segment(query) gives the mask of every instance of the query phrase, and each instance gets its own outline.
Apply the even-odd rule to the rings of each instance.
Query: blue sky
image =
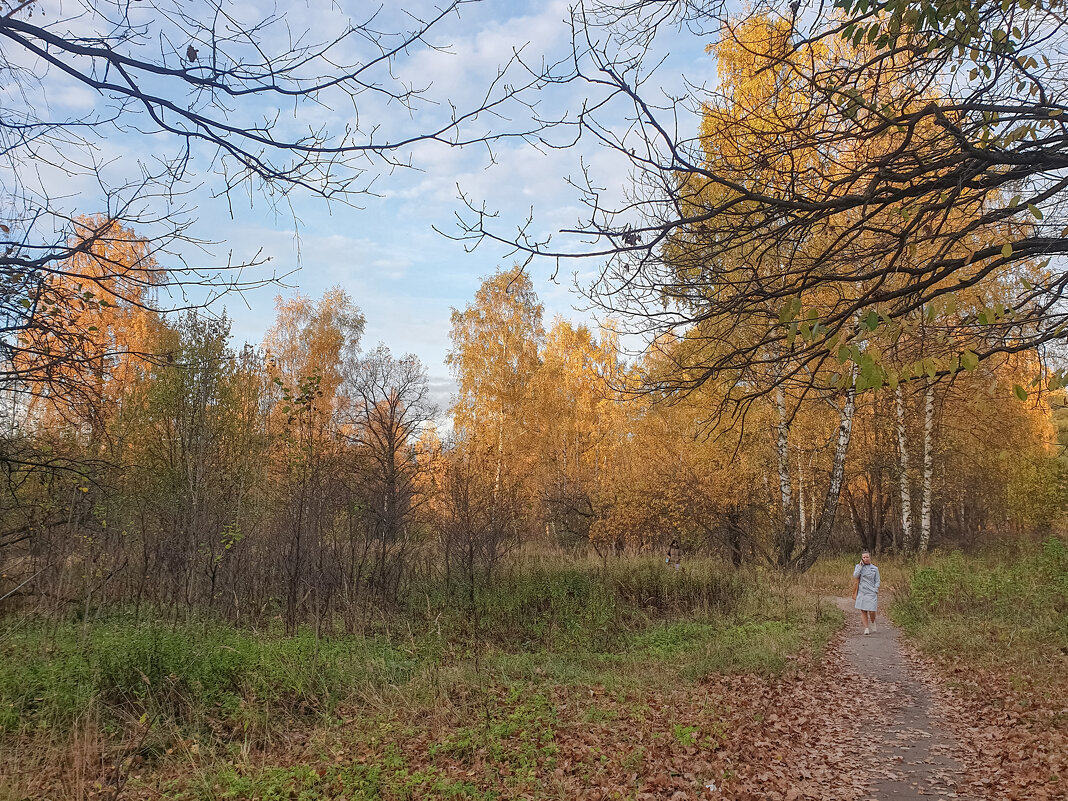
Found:
[[[440,404],[446,406],[451,386],[446,365],[450,310],[470,302],[482,278],[511,262],[502,248],[486,243],[473,254],[433,230],[455,231],[458,189],[500,213],[500,231],[511,231],[533,211],[536,229],[544,233],[575,225],[582,214],[566,178],[578,175],[582,162],[589,164],[609,197],[621,195],[629,173],[620,157],[587,141],[574,148],[541,152],[517,140],[495,145],[492,164],[484,147],[457,149],[433,143],[416,145],[409,154],[416,169],[398,169],[375,180],[375,194],[355,198],[361,209],[297,194],[276,208],[255,192],[235,193],[229,200],[210,197],[219,185],[207,169],[193,177],[197,187],[189,196],[196,238],[217,243],[200,249],[185,246],[160,261],[184,259],[191,266],[243,262],[259,254],[271,258],[268,270],[287,275],[286,286],[267,287],[225,299],[235,341],[259,343],[274,316],[274,296],[299,292],[315,297],[336,284],[347,291],[366,316],[365,348],[384,342],[395,354],[414,353],[425,363]],[[518,47],[532,63],[566,54],[570,44],[568,2],[521,3],[485,0],[463,6],[460,13],[433,31],[433,42],[448,52],[418,51],[398,65],[397,78],[417,84],[431,84],[428,95],[438,102],[406,115],[365,95],[359,106],[362,120],[419,129],[448,111],[447,101],[462,109],[476,105],[497,67]],[[667,57],[654,82],[677,94],[684,90],[682,76],[699,83],[714,77],[714,61],[703,51],[708,39],[677,31],[660,42],[658,53]],[[529,270],[550,322],[554,315],[586,320],[589,316],[574,310],[573,272],[582,283],[598,266],[587,261],[564,265],[553,282],[554,264],[534,262]],[[294,0],[275,7],[293,31],[307,25],[315,36],[324,36],[374,6],[342,0]],[[110,135],[96,144],[112,170],[126,169],[174,145],[161,140]],[[590,88],[579,83],[543,91],[537,100],[546,116],[579,109]],[[349,120],[340,109],[300,107],[283,114],[282,124],[296,129],[319,124],[338,129]],[[95,101],[86,89],[55,82],[48,100],[55,106],[88,107]],[[62,183],[81,211],[89,211],[94,186],[46,173],[44,180]],[[471,131],[523,125],[517,110],[511,120],[478,121]],[[239,2],[227,6],[237,16],[252,19],[264,13],[263,7]],[[619,114],[616,125],[625,126],[624,108]],[[427,14],[432,5],[413,0]]]

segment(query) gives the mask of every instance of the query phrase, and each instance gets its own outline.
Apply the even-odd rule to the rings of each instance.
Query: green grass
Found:
[[[684,623],[660,625],[634,636],[634,646],[638,652],[656,657],[658,661],[673,662],[679,665],[681,675],[691,680],[713,673],[777,673],[786,667],[789,659],[801,649],[806,635],[805,626],[799,621],[767,620],[726,626],[703,623]]]
[[[176,801],[221,801],[225,799],[261,799],[265,801],[323,801],[336,798],[361,799],[469,798],[490,799],[501,797],[497,789],[481,789],[474,781],[456,776],[467,772],[494,788],[531,788],[540,772],[551,772],[556,767],[556,710],[549,696],[526,684],[516,684],[489,698],[483,711],[473,710],[472,719],[462,724],[436,728],[419,765],[409,762],[399,744],[426,733],[392,719],[384,712],[361,718],[357,732],[340,725],[331,732],[335,743],[355,744],[365,752],[361,762],[344,756],[341,764],[331,764],[326,754],[312,764],[281,765],[217,762],[193,782],[178,782],[166,794]]]
[[[752,580],[725,568],[720,562],[693,562],[685,572],[667,571],[659,560],[644,559],[610,563],[606,568],[590,564],[571,566],[541,564],[512,573],[479,594],[475,616],[439,597],[433,605],[443,610],[434,622],[451,633],[451,638],[469,639],[475,636],[499,649],[517,652],[545,649],[558,651],[579,650],[609,651],[621,645],[628,632],[657,620],[735,614],[745,603],[752,588]],[[413,606],[412,616],[417,617],[422,610]]]
[[[914,570],[906,592],[902,593],[891,609],[892,616],[926,651],[943,657],[1004,670],[1015,676],[1042,679],[1059,666],[1068,647],[1068,547],[1062,539],[1050,538],[1031,552],[1013,553],[1009,559],[1000,551],[967,557],[957,553],[933,556],[927,565]]]
[[[0,751],[13,743],[33,742],[43,765],[73,761],[62,755],[86,733],[135,774],[129,787],[182,800],[265,799],[489,798],[527,793],[555,769],[558,744],[557,704],[566,697],[569,720],[577,716],[591,727],[626,725],[666,691],[684,693],[709,674],[732,672],[778,673],[798,663],[803,652],[817,658],[841,621],[840,612],[798,597],[792,582],[736,571],[720,563],[691,560],[679,574],[654,560],[623,560],[608,564],[541,564],[518,569],[479,592],[474,613],[441,586],[428,586],[404,608],[379,621],[374,634],[315,638],[314,633],[253,632],[207,621],[169,622],[136,620],[118,610],[99,610],[92,622],[23,620],[0,634]],[[714,747],[717,735],[711,722],[698,732],[692,720],[681,720],[663,736],[675,744]],[[643,749],[619,756],[643,764]],[[582,769],[600,771],[596,760]]]
[[[119,723],[144,716],[177,724],[195,723],[205,716],[233,728],[249,728],[269,714],[329,716],[339,703],[352,701],[373,688],[405,687],[414,693],[430,694],[443,679],[450,682],[550,680],[560,683],[642,683],[650,671],[691,679],[717,671],[780,671],[797,650],[825,642],[840,618],[785,608],[774,617],[760,607],[767,593],[754,577],[735,573],[714,562],[677,573],[654,561],[633,561],[608,567],[541,567],[513,574],[479,596],[477,616],[463,611],[442,594],[410,617],[402,635],[316,637],[306,630],[292,637],[246,631],[208,622],[175,624],[132,620],[119,613],[104,615],[88,627],[77,621],[25,625],[0,638],[0,731],[64,730],[87,718]]]
[[[86,638],[79,623],[31,626],[0,640],[0,730],[69,728],[83,718],[99,716],[109,720],[143,716],[186,722],[204,714],[233,724],[248,725],[256,715],[272,708],[293,712],[327,714],[359,687],[371,684],[404,684],[422,667],[418,657],[380,638],[344,638],[317,640],[306,632],[291,638],[261,635],[213,624],[168,625],[157,622],[134,622],[115,618],[95,624]]]
[[[176,790],[168,796],[176,801],[226,801],[230,799],[254,799],[258,801],[319,801],[342,798],[358,801],[380,799],[386,794],[393,799],[440,798],[494,799],[497,793],[481,791],[472,783],[443,775],[433,765],[411,770],[393,748],[380,762],[372,765],[357,763],[333,766],[272,766],[244,772],[230,765],[204,776],[198,785]]]

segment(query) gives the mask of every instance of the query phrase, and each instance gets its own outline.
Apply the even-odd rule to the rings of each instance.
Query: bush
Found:
[[[906,591],[893,605],[892,614],[909,632],[919,637],[930,651],[949,654],[960,651],[1004,660],[1019,656],[1032,657],[1041,652],[1054,652],[1068,647],[1068,549],[1062,539],[1050,538],[1035,553],[1017,556],[1009,563],[997,558],[969,558],[956,554],[938,558],[930,565],[915,571]]]
[[[800,644],[797,626],[768,622],[762,613],[754,626],[745,627],[747,600],[756,596],[756,581],[717,563],[690,562],[684,571],[674,571],[653,560],[600,565],[527,566],[479,591],[475,615],[442,586],[427,586],[422,605],[413,598],[404,614],[382,618],[380,635],[318,638],[305,629],[290,637],[246,631],[211,622],[167,623],[135,620],[116,612],[92,622],[29,623],[0,638],[0,731],[67,730],[86,718],[120,724],[143,717],[183,725],[220,724],[234,732],[265,721],[268,714],[329,715],[340,703],[386,687],[405,687],[406,694],[435,691],[442,665],[463,665],[476,646],[499,660],[557,653],[575,664],[565,669],[583,674],[584,665],[605,671],[618,659],[671,661],[677,650],[705,670],[763,668],[783,664],[783,655]]]
[[[161,623],[106,620],[94,624],[90,637],[83,639],[83,627],[76,623],[60,624],[53,629],[35,628],[9,636],[0,647],[0,729],[69,727],[80,718],[101,713],[105,717],[145,715],[189,722],[207,710],[222,719],[240,723],[249,708],[270,705],[311,712],[326,712],[356,687],[373,682],[401,683],[414,674],[414,659],[383,642],[353,638],[317,641],[307,632],[291,638],[258,635],[215,624],[166,625]]]
[[[619,647],[628,632],[657,620],[730,615],[737,611],[745,595],[747,581],[717,565],[701,565],[696,569],[678,572],[664,568],[662,563],[645,560],[601,568],[589,567],[554,568],[540,567],[520,571],[489,589],[480,597],[478,615],[483,635],[496,646],[516,650],[580,648],[607,651]]]

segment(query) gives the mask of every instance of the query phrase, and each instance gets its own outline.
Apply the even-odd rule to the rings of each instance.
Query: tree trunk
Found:
[[[847,488],[846,495],[846,503],[847,509],[854,532],[863,549],[868,550],[867,533],[865,527],[857,509],[856,500],[853,494]]]
[[[788,456],[788,447],[789,421],[787,417],[784,389],[780,386],[775,388],[775,401],[778,414],[778,432],[777,441],[778,467],[782,513],[782,529],[780,534],[777,558],[782,566],[789,564],[794,548],[796,535],[793,510],[792,489]]]
[[[798,508],[799,512],[798,525],[798,544],[803,550],[806,544],[807,530],[804,487],[804,474],[800,448],[798,450]]]
[[[498,411],[498,423],[495,472],[493,497],[496,501],[500,490],[502,475],[503,447],[503,437],[504,411],[502,409]]]
[[[918,550],[921,555],[927,552],[930,540],[931,526],[933,464],[934,395],[934,383],[928,382],[925,393],[924,442],[924,453],[921,516]]]
[[[911,503],[911,494],[909,476],[909,462],[905,429],[903,395],[900,383],[895,389],[894,395],[896,419],[896,430],[899,460],[899,475],[898,479],[900,498],[901,520],[903,539],[902,548],[907,553],[913,548],[913,525]]]
[[[855,390],[851,387],[847,390],[845,403],[840,413],[840,423],[830,482],[821,515],[809,539],[807,547],[802,551],[794,562],[794,566],[800,573],[810,569],[824,548],[832,532],[837,506],[840,498],[844,477],[844,466],[850,440],[855,407]],[[855,373],[850,375],[850,385],[853,377]]]

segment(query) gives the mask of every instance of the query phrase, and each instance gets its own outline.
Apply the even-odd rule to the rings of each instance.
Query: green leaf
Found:
[[[960,357],[960,363],[963,368],[969,372],[973,371],[978,367],[979,361],[977,354],[970,350],[965,350]]]
[[[1011,243],[1007,242],[1003,245],[1001,251],[1001,255],[1005,258],[1011,258],[1013,251],[1013,247]]]
[[[1041,211],[1038,207],[1033,204],[1028,204],[1028,209],[1032,216],[1039,220],[1043,220],[1043,215]]]
[[[1016,396],[1019,400],[1024,401],[1028,398],[1028,394],[1026,390],[1018,384],[1013,384],[1013,390]]]
[[[879,319],[879,315],[873,310],[868,312],[864,319],[864,325],[869,331],[873,331],[878,327]]]

